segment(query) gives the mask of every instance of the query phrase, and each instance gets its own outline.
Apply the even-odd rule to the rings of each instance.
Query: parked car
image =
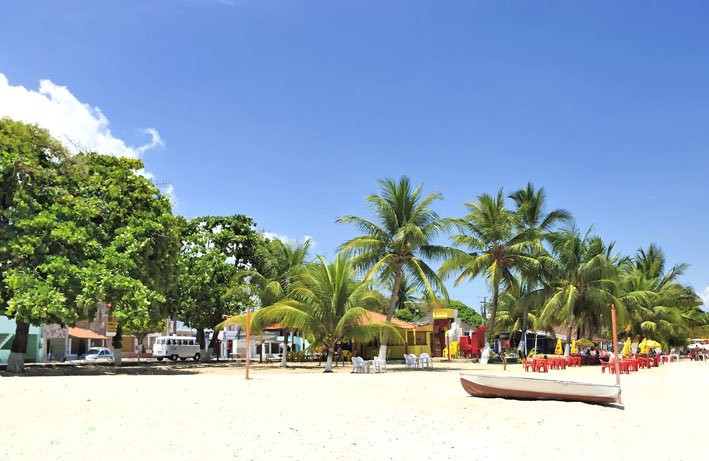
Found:
[[[82,360],[93,362],[103,362],[114,363],[114,354],[108,348],[102,347],[98,347],[94,348],[90,348],[88,352],[78,357]]]

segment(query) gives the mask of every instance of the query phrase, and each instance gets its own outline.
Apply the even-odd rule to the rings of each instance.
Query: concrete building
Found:
[[[5,316],[0,316],[0,363],[6,365],[15,336],[16,326],[16,321]],[[43,333],[42,328],[31,325],[29,329],[26,362],[42,362],[44,357],[43,342]]]

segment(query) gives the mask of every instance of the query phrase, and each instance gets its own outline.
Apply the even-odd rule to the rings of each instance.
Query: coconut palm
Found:
[[[395,317],[405,321],[412,321],[416,315],[416,312],[423,301],[419,296],[418,291],[418,287],[410,282],[405,276],[401,282],[399,288],[399,292],[395,309]]]
[[[228,295],[233,295],[237,291],[246,289],[255,299],[257,304],[262,308],[268,307],[284,299],[289,295],[291,286],[298,276],[303,272],[311,245],[310,239],[302,243],[290,242],[285,242],[279,239],[275,239],[268,242],[257,250],[257,259],[260,267],[241,271],[238,275]],[[281,367],[287,367],[287,350],[288,330],[284,330],[281,363]],[[219,329],[225,325],[236,325],[243,326],[245,320],[244,316],[237,316],[229,319],[218,326]]]
[[[451,237],[456,248],[448,252],[449,256],[438,271],[443,278],[456,274],[455,285],[466,279],[471,280],[481,276],[485,278],[492,290],[492,305],[486,331],[486,343],[494,329],[501,290],[514,286],[518,282],[515,273],[523,274],[535,270],[539,265],[539,261],[533,253],[540,250],[540,243],[533,232],[520,231],[520,219],[516,214],[506,208],[503,191],[501,188],[495,197],[484,193],[474,202],[465,203],[468,213],[464,218],[455,221],[460,233]]]
[[[699,307],[701,301],[691,288],[681,285],[678,280],[688,266],[681,264],[667,268],[665,254],[659,246],[651,244],[647,250],[640,248],[632,259],[627,260],[621,268],[621,286],[624,292],[624,299],[630,316],[624,330],[631,334],[650,336],[659,341],[666,347],[673,345],[681,345],[695,327],[700,327],[704,324],[706,317],[701,315]]]
[[[392,288],[387,311],[387,322],[391,321],[397,304],[399,291],[404,276],[435,301],[439,292],[447,299],[447,292],[439,277],[426,261],[436,260],[447,255],[447,248],[433,244],[434,239],[449,228],[451,221],[441,218],[430,206],[442,197],[440,193],[433,193],[423,197],[422,190],[423,185],[413,187],[409,178],[404,176],[397,181],[388,178],[379,180],[380,194],[367,197],[376,222],[355,216],[344,216],[337,219],[338,223],[352,224],[360,230],[363,234],[342,244],[340,250],[352,252],[355,257],[354,262],[357,269],[366,271],[365,281],[376,276],[384,284],[391,284]],[[380,359],[386,359],[387,337],[386,333],[382,339],[379,354]]]
[[[563,209],[555,209],[548,213],[546,211],[546,194],[544,188],[536,189],[530,182],[525,187],[514,192],[509,196],[514,202],[516,206],[516,212],[519,218],[518,225],[522,231],[533,232],[540,240],[544,239],[554,230],[556,226],[562,223],[569,222],[572,218],[571,213]]]
[[[566,323],[569,341],[572,335],[575,319],[578,323],[599,325],[607,323],[610,305],[615,303],[621,323],[626,314],[625,305],[617,295],[619,291],[617,281],[616,256],[612,255],[613,245],[607,245],[598,237],[590,236],[590,228],[583,237],[577,228],[573,225],[549,237],[554,260],[546,275],[544,286],[537,292],[544,300],[541,309],[541,318],[545,321],[550,321],[556,324]],[[568,341],[565,354],[569,353]]]
[[[527,283],[519,276],[517,276],[517,283],[513,284],[503,291],[500,297],[496,325],[496,330],[491,334],[496,334],[505,330],[514,331],[519,330],[523,332],[521,342],[526,337],[525,333],[528,325],[532,326],[538,323],[537,314],[534,308],[533,302],[532,291]],[[524,353],[526,353],[526,344],[524,344]]]
[[[541,243],[547,240],[559,224],[571,222],[572,217],[571,213],[563,209],[555,209],[548,213],[546,211],[546,194],[544,188],[534,189],[536,188],[530,182],[525,187],[514,192],[509,196],[515,203],[518,220],[518,229],[537,239],[538,246],[531,250],[535,259],[542,261],[548,258],[548,254]],[[530,300],[530,295],[539,285],[541,281],[541,273],[539,269],[526,271],[522,285],[523,291],[515,290],[521,303],[523,310],[521,314],[522,321],[521,328],[524,333],[527,329],[528,309],[535,305]],[[526,340],[524,346],[526,354]]]
[[[291,288],[289,297],[256,312],[252,321],[257,328],[276,322],[308,333],[316,345],[324,345],[328,353],[325,372],[331,372],[335,348],[338,342],[345,339],[353,339],[359,342],[367,342],[385,330],[399,339],[399,333],[389,324],[368,323],[369,314],[365,307],[368,302],[376,302],[377,298],[369,281],[362,282],[355,280],[354,261],[346,254],[341,253],[329,264],[321,255],[297,276]]]

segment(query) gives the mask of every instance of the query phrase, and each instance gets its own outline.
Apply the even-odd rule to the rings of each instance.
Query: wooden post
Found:
[[[246,356],[245,377],[247,381],[249,378],[249,370],[250,348],[250,308],[247,308],[246,319]]]
[[[618,342],[617,337],[616,317],[616,313],[614,303],[611,306],[613,340],[614,342],[613,347],[614,361],[615,365],[616,383],[619,387],[619,394],[618,403],[622,403],[620,396],[620,374],[617,353]]]

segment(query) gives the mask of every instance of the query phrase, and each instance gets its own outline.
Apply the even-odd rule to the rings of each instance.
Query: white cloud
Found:
[[[709,286],[706,286],[701,293],[698,293],[701,299],[703,300],[705,308],[709,309]]]
[[[271,232],[262,232],[262,235],[267,238],[273,240],[275,239],[280,240],[286,243],[304,243],[309,240],[311,249],[315,248],[316,243],[312,237],[308,235],[304,235],[301,239],[297,239],[289,237],[284,235]]]
[[[172,205],[174,210],[177,206],[177,199],[174,193],[174,187],[172,184],[168,184],[164,186],[158,186],[164,196],[166,196]]]
[[[131,146],[121,139],[114,136],[109,127],[110,123],[99,107],[94,107],[80,101],[64,86],[58,85],[47,79],[41,80],[37,91],[20,86],[12,86],[5,75],[0,72],[0,117],[6,116],[19,121],[36,124],[46,129],[72,152],[85,151],[93,151],[104,154],[134,158],[139,158],[147,151],[165,145],[156,128],[146,128],[141,132],[150,136],[150,142],[139,146]]]

